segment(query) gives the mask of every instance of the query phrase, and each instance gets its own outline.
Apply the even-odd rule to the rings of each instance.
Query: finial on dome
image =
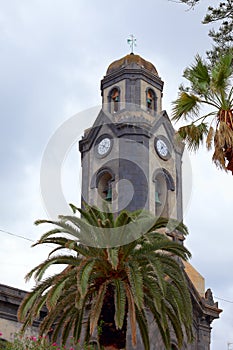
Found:
[[[132,33],[130,36],[131,37],[127,39],[127,42],[130,46],[131,50],[131,54],[134,54],[133,50],[134,52],[134,46],[136,46],[136,39]]]

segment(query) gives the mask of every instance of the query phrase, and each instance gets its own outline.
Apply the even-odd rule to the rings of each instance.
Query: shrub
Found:
[[[34,337],[36,336],[24,337],[23,335],[19,334],[15,334],[15,337],[13,342],[9,342],[2,339],[0,339],[0,350],[92,350],[95,348],[91,345],[86,344],[82,345],[79,342],[75,344],[72,339],[71,337],[70,341],[70,345],[69,346],[61,345],[55,342],[51,343],[48,338],[49,337]]]

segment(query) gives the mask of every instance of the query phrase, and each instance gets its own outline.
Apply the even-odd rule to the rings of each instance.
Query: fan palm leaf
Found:
[[[186,88],[182,87],[178,97],[173,103],[172,118],[175,121],[190,121],[192,122],[179,128],[178,133],[179,137],[184,140],[190,150],[197,151],[205,138],[208,151],[214,146],[214,151],[212,159],[216,166],[225,170],[229,170],[233,173],[233,145],[232,141],[233,137],[233,89],[232,85],[233,73],[233,51],[229,50],[226,54],[220,56],[217,62],[213,66],[209,66],[200,56],[197,56],[193,65],[185,70],[183,75],[188,81],[190,86]],[[201,106],[207,106],[211,111],[207,114],[201,114]]]

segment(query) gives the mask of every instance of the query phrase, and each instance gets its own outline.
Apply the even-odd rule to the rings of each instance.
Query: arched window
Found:
[[[120,92],[119,88],[116,87],[112,89],[109,96],[110,108],[110,112],[112,113],[116,113],[119,109],[120,96]]]
[[[156,96],[154,91],[150,88],[149,87],[146,91],[146,101],[147,111],[151,113],[152,112],[156,111],[157,108],[156,103]]]
[[[178,350],[177,346],[173,344],[172,343],[171,350]]]
[[[103,169],[98,173],[96,181],[98,193],[101,198],[109,202],[113,201],[112,200],[112,184],[114,180],[113,176],[111,172],[105,169]]]
[[[155,173],[153,179],[154,184],[155,182],[155,214],[156,216],[169,217],[170,212],[169,203],[169,191],[174,191],[175,189],[174,182],[171,176],[166,169],[158,169]]]
[[[158,174],[155,180],[155,215],[157,216],[168,217],[168,194],[166,181],[164,176],[161,172],[160,174]]]

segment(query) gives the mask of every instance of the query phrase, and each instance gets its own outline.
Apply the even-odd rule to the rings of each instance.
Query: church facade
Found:
[[[179,220],[183,220],[182,169],[182,156],[185,145],[177,140],[175,131],[167,114],[162,108],[163,83],[154,65],[138,55],[132,53],[110,64],[104,77],[101,82],[102,108],[92,127],[86,131],[79,145],[82,158],[82,200],[91,205],[101,206],[104,201],[110,202],[113,213],[118,213],[124,209],[131,211],[139,209],[145,209],[158,216],[170,217]],[[213,299],[211,289],[205,290],[204,279],[194,268],[191,264],[185,262],[184,266],[193,306],[193,330],[195,339],[192,344],[184,343],[183,350],[209,350],[211,339],[211,324],[214,319],[218,318],[221,311]],[[150,320],[151,349],[158,350],[163,350],[164,348],[155,324]],[[165,232],[171,239],[183,244],[184,237],[175,229],[171,232]],[[175,338],[170,348],[178,349]],[[139,338],[137,349],[144,349]],[[129,343],[126,349],[130,349]]]
[[[163,83],[154,65],[138,55],[130,54],[110,64],[101,83],[102,107],[94,123],[84,134],[79,144],[82,160],[82,200],[91,205],[101,206],[105,202],[110,203],[113,212],[117,213],[125,209],[132,211],[139,209],[145,209],[158,216],[170,217],[179,220],[183,220],[182,167],[182,157],[185,146],[176,139],[175,131],[167,114],[162,108]],[[211,289],[205,290],[204,278],[197,272],[191,264],[185,262],[184,266],[193,306],[193,324],[194,340],[192,344],[184,343],[182,350],[210,350],[211,334],[211,324],[213,320],[218,318],[221,311],[213,299]],[[17,310],[26,292],[9,286],[0,285],[0,330],[6,340],[12,340],[14,333],[18,331],[21,325],[17,322]],[[155,324],[148,313],[150,328],[151,350],[164,350],[163,344]],[[171,239],[183,244],[184,238],[181,233],[175,230],[165,232]],[[29,331],[30,334],[37,334],[40,319]],[[178,350],[175,337],[172,337],[171,350]],[[138,335],[137,349],[142,350],[143,346]],[[126,348],[131,349],[129,340]],[[44,309],[41,318],[46,314]]]

